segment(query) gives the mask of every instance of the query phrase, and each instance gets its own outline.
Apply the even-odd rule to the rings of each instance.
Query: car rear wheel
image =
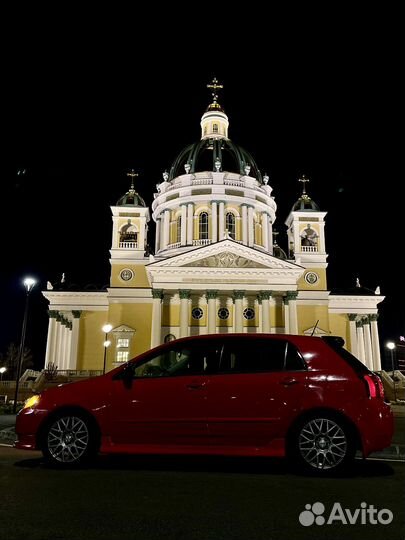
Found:
[[[308,471],[325,474],[343,469],[353,460],[355,451],[354,438],[349,427],[342,419],[333,417],[325,414],[308,418],[297,426],[292,443],[292,451],[295,463],[298,463],[300,467]]]
[[[96,431],[90,420],[80,413],[70,413],[61,414],[51,420],[47,425],[43,433],[42,446],[42,450],[47,462],[52,465],[62,467],[73,467],[83,463],[96,455],[98,448]]]

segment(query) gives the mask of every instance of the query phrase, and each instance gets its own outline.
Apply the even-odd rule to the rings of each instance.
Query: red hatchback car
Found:
[[[298,464],[310,470],[325,471],[337,470],[352,460],[358,448],[365,456],[390,445],[393,432],[393,417],[390,407],[384,401],[383,388],[379,377],[343,348],[343,339],[335,337],[322,338],[291,335],[228,334],[191,337],[170,342],[145,353],[102,376],[46,390],[41,395],[30,398],[17,417],[16,428],[17,436],[16,447],[22,449],[41,449],[47,461],[55,465],[73,466],[93,457],[98,453],[208,454],[242,456],[289,456]]]

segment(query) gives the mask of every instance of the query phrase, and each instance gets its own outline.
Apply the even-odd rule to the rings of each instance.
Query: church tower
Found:
[[[303,186],[301,195],[292,208],[285,222],[287,226],[288,244],[288,258],[306,269],[300,284],[300,288],[313,290],[315,289],[327,290],[326,274],[327,262],[327,256],[325,244],[325,224],[324,219],[327,213],[320,211],[318,206],[307,193],[306,188],[306,184],[310,180],[303,174],[299,180]]]
[[[140,264],[144,264],[145,259],[148,254],[147,234],[150,218],[149,211],[143,199],[136,191],[134,185],[134,178],[138,175],[132,170],[126,174],[131,180],[130,189],[117,202],[115,206],[111,206],[113,218],[112,247],[110,251],[111,257],[110,261],[111,265],[111,286],[133,286],[133,280],[135,275],[135,271],[134,267]]]

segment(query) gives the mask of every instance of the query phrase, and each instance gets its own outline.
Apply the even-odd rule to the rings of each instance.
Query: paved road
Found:
[[[340,539],[376,539],[403,540],[405,531],[404,511],[405,463],[375,461],[357,461],[354,470],[345,477],[320,479],[291,474],[284,460],[226,458],[130,457],[102,457],[92,468],[70,471],[46,469],[38,452],[27,452],[4,447],[0,451],[0,536],[8,540],[64,540],[109,540],[120,539],[153,540],[157,539],[174,540],[262,540]],[[394,521],[389,525],[346,525],[340,524],[302,527],[297,519],[307,503],[322,502],[326,508],[324,515],[328,517],[332,505],[337,502],[353,511],[363,502],[381,509],[386,507],[394,513]]]

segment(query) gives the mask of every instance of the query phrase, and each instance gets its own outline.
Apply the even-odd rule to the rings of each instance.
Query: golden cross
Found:
[[[134,189],[134,178],[140,175],[137,173],[135,173],[134,169],[131,169],[130,171],[126,173],[128,177],[131,177],[131,189]]]
[[[309,180],[306,176],[306,175],[303,174],[299,179],[298,181],[303,183],[303,194],[306,194],[306,191],[305,184],[310,181]]]
[[[212,95],[215,104],[218,98],[217,89],[223,89],[223,85],[219,83],[216,77],[214,77],[211,83],[212,84],[207,84],[207,88],[213,90]]]

